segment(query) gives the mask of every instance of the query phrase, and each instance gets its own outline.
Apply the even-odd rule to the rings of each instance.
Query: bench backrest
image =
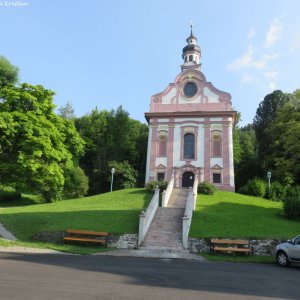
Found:
[[[216,244],[230,244],[245,245],[249,245],[249,241],[247,240],[235,240],[219,239],[211,239],[211,243]]]
[[[82,234],[98,236],[108,236],[108,232],[98,232],[94,231],[82,230],[76,230],[71,229],[67,230],[67,233],[72,234]]]

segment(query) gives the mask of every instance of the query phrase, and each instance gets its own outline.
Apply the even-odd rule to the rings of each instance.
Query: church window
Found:
[[[185,56],[185,62],[187,62],[187,56]]]
[[[193,61],[193,56],[191,55],[189,55],[189,61]]]
[[[219,173],[214,173],[213,176],[213,183],[215,183],[220,184],[221,182],[221,174]]]
[[[159,181],[163,181],[165,178],[165,173],[161,172],[158,172],[157,175],[157,180]]]
[[[195,138],[194,134],[190,133],[184,135],[184,147],[183,151],[184,153],[183,158],[186,159],[194,159],[195,157]]]
[[[212,156],[215,157],[221,157],[222,155],[222,145],[221,132],[219,131],[213,131],[211,137],[212,135]]]

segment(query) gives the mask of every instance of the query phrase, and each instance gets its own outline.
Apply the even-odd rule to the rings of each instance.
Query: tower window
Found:
[[[187,56],[185,56],[185,62],[187,62]]]
[[[189,55],[189,61],[193,61],[193,56],[191,55]]]
[[[183,154],[184,159],[194,159],[195,157],[195,138],[194,134],[189,133],[185,135],[184,136],[184,150],[183,148],[184,156]]]

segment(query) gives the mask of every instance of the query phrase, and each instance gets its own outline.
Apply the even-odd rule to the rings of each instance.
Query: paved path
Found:
[[[279,299],[299,299],[299,288],[300,268],[284,268],[274,265],[242,264],[164,259],[151,259],[119,257],[85,256],[69,255],[16,254],[0,253],[0,298],[5,300],[20,299],[69,299],[73,300],[80,299],[88,300],[93,299],[131,299],[135,300],[154,299],[170,299],[174,300],[191,299],[245,300],[254,299],[264,300]]]
[[[0,223],[0,237],[2,237],[9,240],[15,241],[18,239],[10,232]]]

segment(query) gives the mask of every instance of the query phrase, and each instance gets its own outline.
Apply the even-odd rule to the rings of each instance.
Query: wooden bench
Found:
[[[250,242],[247,240],[239,240],[219,239],[211,239],[210,244],[210,253],[219,252],[226,252],[243,253],[247,253],[253,255],[253,249],[250,245]]]
[[[82,230],[74,230],[70,229],[66,231],[66,236],[64,237],[64,241],[67,242],[75,242],[92,243],[104,245],[107,248],[108,232],[101,232]]]

